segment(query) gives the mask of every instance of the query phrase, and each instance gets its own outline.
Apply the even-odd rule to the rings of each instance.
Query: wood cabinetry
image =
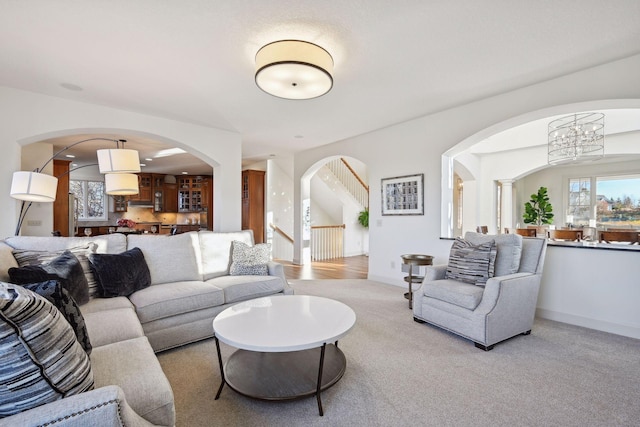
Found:
[[[127,210],[127,205],[128,201],[127,196],[117,195],[119,196],[112,196],[113,200],[113,206],[112,211],[115,212],[126,212]]]
[[[53,204],[53,230],[59,231],[61,235],[67,237],[74,231],[69,229],[70,216],[71,214],[69,204],[69,167],[70,161],[60,160],[53,160],[53,176],[59,177],[58,180],[56,198]]]
[[[129,200],[137,201],[146,202],[152,203],[152,188],[153,190],[152,181],[152,175],[147,173],[138,173],[139,190],[139,194],[129,196]]]
[[[200,212],[206,209],[206,205],[203,200],[204,186],[204,176],[189,176],[185,175],[178,178],[178,212]]]
[[[164,201],[163,206],[164,204],[163,210],[164,212],[173,213],[178,212],[178,183],[168,183],[164,182],[163,185]]]
[[[264,225],[265,217],[265,172],[256,170],[244,170],[242,174],[242,229],[249,229],[253,230],[255,243],[263,243],[265,240],[265,229]]]
[[[152,174],[152,204],[154,212],[163,212],[165,203],[164,180],[164,175]]]

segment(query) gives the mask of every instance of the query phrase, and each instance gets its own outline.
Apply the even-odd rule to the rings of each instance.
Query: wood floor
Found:
[[[289,279],[366,279],[368,271],[368,257],[363,255],[350,257],[334,259],[325,261],[318,261],[303,265],[295,265],[288,261],[278,260],[273,260],[284,265],[285,276]]]

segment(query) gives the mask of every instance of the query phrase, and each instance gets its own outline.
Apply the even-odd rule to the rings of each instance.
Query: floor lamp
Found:
[[[105,193],[112,195],[130,195],[138,193],[138,178],[134,173],[140,172],[139,154],[136,150],[120,148],[120,144],[124,147],[125,140],[117,140],[105,138],[89,138],[72,144],[59,150],[40,167],[30,172],[26,171],[18,171],[13,174],[10,196],[22,202],[15,232],[15,236],[19,235],[22,224],[27,213],[33,202],[41,202],[50,203],[55,201],[56,197],[58,178],[41,172],[55,157],[73,147],[84,142],[102,140],[116,143],[116,149],[105,149],[97,150],[98,162],[100,173],[105,174]],[[86,165],[71,170],[60,176],[64,176],[74,170],[91,165]]]

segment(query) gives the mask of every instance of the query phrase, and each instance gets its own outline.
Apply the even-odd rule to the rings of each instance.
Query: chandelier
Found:
[[[604,155],[604,113],[577,113],[551,121],[548,126],[548,164],[553,165],[582,162],[601,159]]]

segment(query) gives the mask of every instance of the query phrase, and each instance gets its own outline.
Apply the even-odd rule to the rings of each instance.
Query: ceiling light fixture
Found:
[[[325,94],[333,87],[333,58],[326,50],[312,43],[296,40],[282,40],[265,45],[256,53],[256,69],[255,80],[258,87],[267,93],[280,98],[298,100],[315,98]]]
[[[553,165],[598,160],[604,157],[604,113],[577,113],[551,121],[548,126],[548,164]]]

